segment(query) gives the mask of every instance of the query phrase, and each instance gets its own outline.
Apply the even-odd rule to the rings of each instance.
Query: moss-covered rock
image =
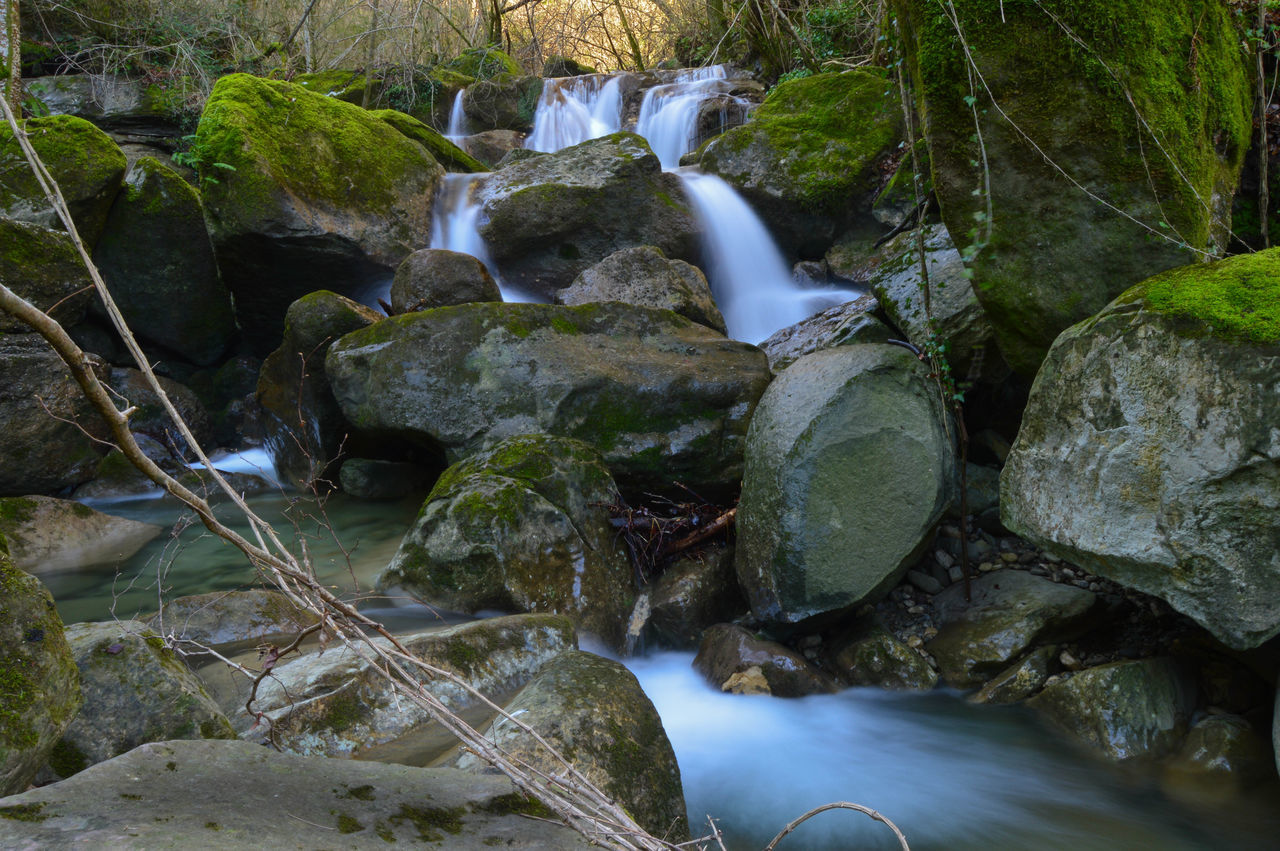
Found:
[[[906,56],[915,84],[942,218],[962,249],[981,248],[971,265],[977,293],[996,330],[998,344],[1014,370],[1031,376],[1058,332],[1098,310],[1126,288],[1160,270],[1190,262],[1196,251],[1223,247],[1230,201],[1249,140],[1252,105],[1246,57],[1228,7],[1206,0],[1123,0],[1115,2],[1004,3],[998,16],[981,0],[961,0],[952,9],[922,0],[897,0],[892,4],[906,32]],[[965,56],[950,15],[955,15],[984,83],[971,91]]]
[[[739,616],[748,610],[747,602],[738,586],[733,564],[733,547],[720,545],[707,547],[690,556],[673,561],[652,584],[650,590],[650,615],[647,626],[647,633],[658,647],[678,649],[696,649],[706,628]]]
[[[598,73],[596,69],[580,62],[570,57],[558,54],[553,54],[544,61],[541,74],[545,78],[550,78],[578,76]]]
[[[472,129],[478,132],[486,130],[504,129],[527,133],[532,130],[538,101],[542,93],[544,82],[542,78],[533,76],[513,77],[504,76],[491,80],[481,80],[466,87],[463,94],[463,109]]]
[[[375,77],[372,81],[363,71],[348,69],[331,69],[324,71],[297,75],[292,78],[292,82],[307,89],[308,91],[358,106],[364,105],[366,90],[372,85],[369,95],[370,102],[376,102],[382,93],[383,81]]]
[[[144,621],[151,630],[179,641],[189,641],[208,646],[270,641],[276,642],[316,623],[318,619],[313,613],[301,611],[281,593],[262,589],[242,591],[215,592],[181,597],[166,601],[160,611]]]
[[[125,175],[126,157],[112,139],[88,121],[71,116],[56,115],[26,120],[24,127],[34,149],[59,186],[80,236],[91,249],[101,234],[110,208]],[[58,229],[63,227],[40,187],[8,125],[0,125],[0,215]]]
[[[77,502],[35,495],[0,498],[0,532],[7,538],[13,562],[21,569],[36,574],[82,569],[94,565],[115,564],[127,558],[161,533],[162,529],[153,524],[105,514]]]
[[[467,49],[451,60],[445,63],[443,67],[476,80],[484,80],[509,76],[519,76],[522,72],[520,65],[507,53],[493,46],[485,46]]]
[[[407,138],[423,146],[431,156],[449,172],[460,173],[488,172],[488,167],[436,131],[412,116],[393,109],[372,111],[370,114],[383,120]]]
[[[1169,774],[1175,777],[1187,777],[1210,782],[1220,789],[1223,783],[1234,792],[1244,791],[1275,777],[1274,756],[1269,742],[1243,717],[1236,715],[1212,715],[1202,719],[1192,727],[1182,748],[1171,763]]]
[[[938,676],[922,655],[901,641],[880,625],[870,623],[861,625],[832,642],[829,650],[830,658],[829,666],[844,683],[851,686],[873,686],[896,691],[929,691],[938,684]]]
[[[286,308],[298,297],[315,289],[318,280],[341,286],[348,296],[389,277],[400,260],[428,241],[432,194],[444,171],[422,145],[404,136],[387,122],[355,106],[288,83],[235,74],[218,80],[201,118],[194,147],[203,164],[202,174],[218,182],[206,181],[203,190],[211,231],[226,284],[233,292],[241,325],[257,349],[265,354],[278,344]]]
[[[82,320],[92,298],[92,282],[68,234],[36,224],[0,217],[0,276],[12,290],[40,309],[49,312],[65,328],[70,329]],[[32,329],[6,312],[0,312],[0,333],[27,332]]]
[[[181,134],[182,119],[190,117],[188,103],[200,97],[199,86],[189,77],[174,77],[159,82],[138,78],[105,74],[61,74],[23,80],[26,96],[38,98],[52,115],[70,115],[87,120],[109,133],[140,137],[173,139]]]
[[[503,301],[500,289],[483,262],[471,255],[444,249],[428,249],[418,250],[407,257],[396,270],[390,294],[392,312],[396,314],[473,302],[499,302]]]
[[[868,214],[879,184],[878,165],[892,154],[901,137],[902,111],[888,78],[879,70],[860,69],[838,73],[826,73],[778,84],[754,113],[751,121],[712,140],[701,153],[700,164],[706,172],[717,174],[739,190],[785,245],[802,253],[821,253],[839,230],[857,216]]]

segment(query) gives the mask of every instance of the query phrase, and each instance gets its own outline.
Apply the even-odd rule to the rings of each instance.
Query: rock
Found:
[[[224,355],[237,331],[230,295],[221,280],[198,193],[172,169],[149,157],[141,159],[128,173],[124,187],[114,202],[94,251],[94,260],[129,326],[143,340],[198,365],[210,365]]]
[[[446,171],[454,173],[472,173],[488,171],[486,164],[482,162],[427,125],[410,115],[393,109],[371,111],[370,115],[380,118],[406,137],[422,146]]]
[[[207,173],[216,172],[217,182],[204,184],[203,191],[211,232],[224,280],[234,295],[239,324],[260,355],[277,347],[287,307],[322,281],[342,288],[342,295],[354,295],[387,278],[406,255],[428,241],[432,196],[444,170],[421,145],[405,137],[388,123],[351,104],[317,94],[290,83],[234,74],[219,79],[207,102],[194,145]]]
[[[496,78],[502,79],[522,74],[522,69],[518,62],[505,52],[491,46],[467,48],[446,64],[450,70],[476,80],[484,80]]]
[[[1213,715],[1202,719],[1191,728],[1181,750],[1172,760],[1170,771],[1175,774],[1213,778],[1219,782],[1225,780],[1239,789],[1251,788],[1274,777],[1273,753],[1269,742],[1257,733],[1248,720],[1236,715]]]
[[[440,608],[468,613],[484,610],[555,612],[572,618],[579,627],[603,638],[611,647],[620,649],[633,591],[628,557],[611,526],[605,506],[618,502],[617,488],[597,452],[579,441],[542,435],[512,437],[447,469],[439,478],[391,562],[378,579],[380,587],[402,586],[414,596]]]
[[[26,789],[81,706],[79,675],[51,595],[38,579],[19,570],[8,555],[4,535],[0,533],[0,590],[3,594],[0,609],[0,797],[17,794]],[[1,832],[7,820],[0,819]]]
[[[739,588],[733,565],[733,549],[729,546],[708,547],[702,554],[673,561],[652,584],[650,605],[649,630],[656,644],[662,648],[691,649],[697,647],[706,628],[744,613],[749,608]]]
[[[171,641],[194,642],[207,646],[229,645],[246,643],[276,642],[292,636],[317,622],[317,616],[297,609],[282,593],[261,589],[215,592],[181,597],[165,602],[160,611],[145,621],[148,627]]]
[[[909,351],[895,346],[868,344],[824,350],[801,358],[779,375],[762,397],[749,429],[738,525],[736,564],[740,583],[757,619],[788,624],[845,611],[890,589],[917,558],[953,496],[954,464],[944,410],[922,367]]]
[[[622,248],[653,245],[672,258],[689,260],[696,256],[698,228],[677,176],[662,171],[659,161],[642,138],[630,133],[619,133],[544,155],[509,163],[479,185],[477,197],[482,203],[480,234],[486,241],[503,280],[521,291],[546,297],[571,284],[577,275]]]
[[[53,317],[66,329],[71,329],[82,320],[93,296],[91,292],[92,282],[68,234],[39,225],[0,217],[0,276],[14,292]],[[0,310],[0,333],[25,333],[32,330],[26,323]]]
[[[570,57],[558,54],[551,54],[544,62],[542,69],[541,76],[545,78],[570,77],[597,73],[596,69],[581,63]]]
[[[67,626],[66,635],[80,673],[83,706],[50,755],[45,774],[58,780],[149,742],[183,739],[234,739],[232,726],[194,675],[156,634],[137,621],[115,621],[103,623],[83,623]]]
[[[460,144],[469,154],[492,169],[498,166],[510,152],[523,151],[524,134],[517,131],[499,129],[480,132],[463,138]]]
[[[532,129],[537,102],[542,93],[543,81],[540,77],[525,76],[491,80],[481,80],[467,87],[463,95],[463,109],[472,126],[481,130],[505,129],[526,133]]]
[[[104,848],[151,848],[171,845],[220,851],[237,851],[246,847],[384,849],[391,843],[445,842],[450,850],[481,851],[496,845],[514,849],[585,849],[593,847],[577,833],[555,821],[546,808],[522,796],[508,780],[465,771],[297,756],[246,743],[210,740],[149,744],[62,781],[4,801],[10,812],[32,814],[27,819],[0,818],[0,846],[50,848],[88,842]]]
[[[943,587],[940,581],[927,573],[917,569],[912,569],[907,571],[907,578],[910,583],[923,593],[931,595],[936,595],[942,591]]]
[[[330,351],[325,366],[342,412],[355,428],[439,445],[455,461],[513,435],[541,432],[580,439],[598,449],[624,488],[662,490],[678,480],[706,496],[735,487],[741,473],[741,455],[747,420],[769,377],[763,353],[670,313],[618,304],[564,306],[494,303],[464,305],[393,317],[342,338]]]
[[[746,672],[750,668],[757,667],[768,684],[769,693],[782,697],[798,697],[811,694],[832,693],[837,690],[831,678],[800,655],[779,643],[755,637],[744,628],[731,624],[717,624],[705,630],[692,666],[714,687],[720,688],[735,674]]]
[[[939,635],[927,644],[945,681],[954,688],[968,688],[980,685],[1001,671],[1034,645],[1073,637],[1083,631],[1092,621],[1100,601],[1094,593],[1069,585],[1055,583],[1023,571],[1001,571],[982,575],[971,582],[972,601],[966,601],[963,583],[954,584],[933,599],[939,622]]]
[[[333,395],[325,365],[325,357],[331,345],[343,335],[381,321],[381,314],[333,292],[322,290],[297,299],[287,312],[281,346],[263,361],[257,389],[257,401],[268,414],[264,421],[268,444],[272,447],[278,470],[286,481],[305,483],[334,478],[334,464],[351,430]]]
[[[19,569],[35,574],[84,569],[94,565],[117,564],[132,555],[163,531],[159,526],[101,513],[80,503],[43,496],[0,498],[0,533],[8,539],[10,555]]]
[[[1022,701],[1039,691],[1055,668],[1058,649],[1055,644],[1037,648],[990,680],[977,692],[969,697],[970,702],[988,704],[1008,704]]]
[[[415,492],[424,492],[432,479],[425,468],[418,464],[361,458],[349,458],[342,462],[339,478],[341,489],[348,495],[359,499],[374,500],[397,500]]]
[[[170,80],[167,85],[160,85],[144,80],[112,75],[84,74],[69,74],[24,79],[25,94],[39,98],[52,115],[70,115],[87,120],[107,132],[150,137],[177,138],[181,133],[175,108],[188,93],[181,80]]]
[[[1164,757],[1177,750],[1187,733],[1189,715],[1194,705],[1195,687],[1171,659],[1156,658],[1137,661],[1124,661],[1088,669],[1051,683],[1026,703],[1058,728],[1114,761]]]
[[[780,372],[802,357],[814,352],[838,346],[868,343],[884,343],[894,336],[891,330],[871,314],[880,307],[873,296],[867,295],[850,302],[832,307],[791,326],[781,329],[759,345],[768,355],[771,370]]]
[[[625,809],[648,832],[678,842],[687,838],[689,830],[679,767],[657,711],[633,675],[620,663],[581,651],[569,650],[550,660],[504,709],[536,731],[592,782]],[[560,773],[561,765],[515,726],[500,718],[484,732],[487,738],[512,755],[547,773]],[[472,754],[462,754],[455,765],[474,770],[486,765]]]
[[[114,401],[119,409],[137,408],[129,419],[130,431],[137,435],[146,435],[168,449],[170,463],[176,460],[171,456],[174,450],[184,455],[191,449],[162,405],[159,395],[152,389],[140,369],[116,367],[110,373],[110,386],[116,395]],[[157,375],[160,386],[197,441],[205,447],[212,446],[212,431],[209,416],[203,405],[192,390],[172,379]]]
[[[879,625],[865,625],[834,641],[830,650],[830,667],[843,683],[852,686],[874,686],[895,691],[929,691],[937,685],[938,677],[924,657]]]
[[[856,218],[867,215],[879,184],[878,165],[892,154],[901,137],[902,111],[887,79],[878,70],[858,69],[841,73],[821,74],[782,83],[773,89],[748,122],[712,140],[703,150],[699,162],[704,171],[721,176],[743,195],[787,249],[799,254],[821,254],[840,230]]]
[[[1002,473],[1001,508],[1004,525],[1034,543],[1096,574],[1163,599],[1236,649],[1251,648],[1280,633],[1280,430],[1280,396],[1273,387],[1280,370],[1280,322],[1274,307],[1280,296],[1273,270],[1280,264],[1280,251],[1275,250],[1163,273],[1130,290],[1095,317],[1062,333],[1036,379],[1016,443]]]
[[[651,245],[619,250],[578,275],[570,286],[555,293],[555,303],[567,305],[578,305],[599,302],[617,301],[638,306],[670,310],[724,334],[726,330],[724,319],[716,305],[708,283],[701,270],[684,261],[667,259],[660,250]]]
[[[1154,272],[1195,261],[1200,250],[1225,247],[1230,203],[1251,134],[1251,76],[1229,9],[1173,0],[1143,3],[1084,4],[1052,13],[1033,3],[991,21],[986,5],[968,0],[953,11],[966,35],[963,51],[948,10],[926,0],[895,0],[890,6],[903,28],[906,62],[915,84],[941,217],[962,250],[978,249],[971,264],[978,293],[1007,363],[1022,375],[1033,375],[1059,331],[1093,314],[1126,289]],[[971,95],[965,56],[977,56],[978,71],[990,86]],[[1169,61],[1194,41],[1197,46],[1195,63]],[[975,225],[975,215],[989,216],[995,226]]]
[[[88,480],[93,476],[103,449],[92,437],[107,437],[106,425],[85,397],[58,355],[36,334],[0,334],[0,433],[4,434],[4,463],[0,465],[0,496],[55,492]],[[101,380],[105,378],[105,367],[90,355]]]
[[[110,208],[125,175],[126,157],[108,136],[85,120],[67,115],[28,119],[24,127],[34,149],[58,185],[78,231],[87,248],[92,249],[102,232]],[[60,230],[61,223],[48,202],[7,124],[2,124],[0,131],[0,215]]]
[[[472,302],[499,302],[503,300],[498,286],[483,263],[470,255],[444,249],[421,249],[409,255],[397,268],[391,290],[391,305],[393,314],[398,314]]]
[[[349,649],[332,647],[324,652],[310,652],[290,661],[282,661],[259,689],[255,707],[265,715],[257,729],[252,729],[253,719],[240,715],[234,719],[243,739],[260,740],[269,728],[271,739],[288,751],[306,755],[353,756],[400,737],[430,722],[426,710],[397,695],[389,682]],[[577,644],[570,622],[563,617],[541,614],[495,618],[447,628],[399,636],[399,640],[424,662],[455,674],[483,694],[499,698],[522,687],[545,662]],[[461,685],[438,676],[430,680],[432,693],[455,713],[477,705],[477,699]]]

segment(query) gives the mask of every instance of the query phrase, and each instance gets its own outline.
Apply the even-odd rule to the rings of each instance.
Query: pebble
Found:
[[[1075,671],[1080,670],[1082,666],[1079,660],[1074,657],[1069,651],[1063,650],[1059,656],[1059,660],[1063,667],[1071,671]]]
[[[920,605],[913,605],[907,609],[908,614],[919,615],[925,613],[925,608]]]
[[[803,654],[805,658],[811,661],[815,661],[818,657],[818,651],[812,648],[807,648],[803,650]]]
[[[1097,582],[1092,582],[1088,584],[1088,589],[1092,592],[1097,593],[1101,591],[1102,589],[1101,585]]]
[[[1041,565],[1036,565],[1031,568],[1029,572],[1034,575],[1043,577],[1048,576],[1049,572],[1045,566]]]
[[[912,635],[908,637],[906,642],[910,648],[917,649],[923,647],[924,641],[919,635]]]
[[[1036,553],[1032,551],[1028,551],[1018,555],[1018,562],[1022,564],[1028,564],[1035,561],[1038,557]]]
[[[942,584],[931,576],[917,569],[908,570],[907,576],[908,580],[917,588],[924,593],[929,594],[939,594],[943,589]]]
[[[1054,564],[1060,563],[1061,559],[1056,556],[1046,552],[1043,555],[1044,560],[1049,563]]]
[[[1007,564],[1011,564],[1018,563],[1019,559],[1019,554],[1012,552],[1003,552],[999,555],[1002,561]]]
[[[925,640],[930,640],[936,637],[939,631],[936,627],[930,626],[923,629],[923,636]]]
[[[944,568],[949,569],[955,564],[955,559],[951,554],[942,549],[937,549],[934,554],[934,557],[938,564]]]
[[[996,570],[999,566],[991,562],[983,561],[978,568],[979,572],[986,573]]]
[[[963,569],[959,566],[952,566],[948,568],[948,575],[952,583],[959,582],[963,579]]]
[[[1072,583],[1076,586],[1083,589],[1090,589],[1090,584],[1087,580],[1081,579],[1077,579]]]

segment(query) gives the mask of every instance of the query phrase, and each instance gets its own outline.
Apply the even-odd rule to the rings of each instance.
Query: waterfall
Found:
[[[526,294],[503,284],[487,246],[478,229],[481,205],[474,197],[473,189],[480,179],[487,177],[487,173],[471,174],[450,174],[444,176],[434,207],[429,248],[450,250],[471,255],[483,263],[498,284],[505,302],[526,302],[534,300]]]
[[[665,169],[676,168],[682,155],[693,149],[696,142],[696,124],[699,108],[710,96],[721,93],[726,73],[724,66],[713,66],[709,68],[695,69],[678,74],[673,82],[652,87],[645,93],[636,126],[636,133],[646,138]]]
[[[463,108],[463,90],[459,90],[454,99],[451,109],[448,126],[445,135],[448,139],[456,144],[466,135],[466,118]]]
[[[620,131],[622,120],[621,75],[587,75],[578,77],[546,80],[535,114],[533,131],[524,144],[527,149],[549,152]]]

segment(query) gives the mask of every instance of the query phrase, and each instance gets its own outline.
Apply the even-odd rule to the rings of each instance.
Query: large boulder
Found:
[[[10,554],[18,568],[34,574],[76,570],[96,565],[117,564],[132,555],[163,531],[159,526],[99,512],[81,503],[44,496],[0,497],[0,532],[8,541]]]
[[[380,586],[399,585],[435,607],[468,613],[491,609],[552,612],[569,616],[582,629],[598,635],[615,648],[620,647],[632,595],[630,561],[610,524],[606,507],[620,500],[612,478],[595,450],[577,440],[542,435],[512,437],[447,469],[436,483],[392,561],[379,579]]]
[[[193,148],[203,163],[202,173],[217,181],[205,181],[203,192],[213,240],[225,281],[235,297],[237,314],[245,334],[262,355],[278,344],[287,307],[297,298],[324,285],[353,296],[390,277],[399,261],[429,240],[432,196],[444,170],[421,145],[360,108],[289,83],[236,74],[220,78],[206,104]]]
[[[868,344],[827,349],[802,357],[781,373],[764,394],[750,425],[739,515],[736,563],[740,582],[758,619],[787,623],[842,612],[891,588],[919,553],[954,495],[954,463],[947,414],[925,370],[910,352],[894,345]]]
[[[503,709],[537,732],[594,784],[620,804],[647,832],[677,842],[687,837],[689,830],[679,767],[658,713],[632,673],[619,663],[590,653],[573,650],[562,654],[546,664],[522,691]],[[484,734],[506,752],[552,775],[561,773],[561,763],[514,725],[499,717]],[[456,761],[458,767],[477,769],[486,766],[475,755],[465,754]]]
[[[199,195],[174,171],[151,157],[140,158],[126,176],[124,189],[116,197],[93,257],[131,329],[142,339],[197,365],[210,365],[225,352],[237,330],[230,295],[221,280],[206,226]]]
[[[0,217],[0,278],[9,288],[41,310],[46,311],[66,329],[70,329],[82,320],[93,297],[91,279],[69,235],[37,224]],[[0,333],[25,332],[32,330],[25,323],[0,310]]]
[[[383,120],[407,138],[421,145],[446,171],[456,173],[472,173],[489,171],[488,167],[445,137],[411,115],[392,109],[370,111],[370,114]]]
[[[52,598],[40,581],[16,568],[9,557],[4,538],[0,535],[0,718],[0,797],[16,794],[26,789],[81,706],[79,674]]]
[[[188,88],[186,79],[171,80],[165,85],[139,78],[93,74],[67,74],[32,78],[22,81],[26,95],[38,98],[52,115],[72,115],[89,121],[108,132],[140,137],[176,138],[182,133],[177,119],[185,97],[195,95],[194,86]]]
[[[893,0],[892,7],[904,29],[907,65],[913,78],[943,221],[971,261],[977,295],[987,312],[1006,360],[1019,373],[1032,376],[1058,332],[1094,313],[1127,288],[1157,271],[1193,261],[1201,251],[1224,247],[1231,199],[1250,138],[1252,108],[1251,77],[1230,8],[1191,0],[1122,0],[1110,3],[1079,3],[1050,10],[1039,4],[1005,4],[997,17],[983,0],[962,0],[946,7],[926,0]]]
[[[1097,574],[1162,598],[1235,648],[1251,648],[1280,633],[1280,405],[1275,385],[1280,369],[1280,249],[1166,272],[1130,290],[1093,318],[1061,334],[1034,383],[1019,435],[1002,474],[1001,512],[1004,525],[1033,542]]]
[[[662,171],[660,162],[641,137],[621,132],[548,154],[512,162],[485,180],[477,190],[482,206],[481,232],[504,281],[520,290],[549,297],[572,282],[578,274],[624,247],[654,245],[670,257],[689,260],[696,256],[698,228],[677,176]]]
[[[541,432],[580,439],[598,449],[623,487],[661,489],[678,480],[693,488],[731,489],[740,479],[742,450],[748,419],[770,376],[762,353],[750,345],[733,341],[671,313],[613,303],[572,307],[532,304],[476,303],[392,317],[341,338],[330,350],[325,367],[345,418],[357,428],[438,445],[455,461],[513,435]]]
[[[538,101],[542,94],[544,82],[542,78],[530,76],[516,77],[503,75],[496,79],[479,81],[467,87],[463,94],[463,110],[471,125],[476,131],[503,129],[526,133],[532,130]]]
[[[878,70],[858,69],[844,72],[821,74],[779,84],[753,114],[752,120],[712,140],[701,153],[700,164],[704,171],[718,175],[737,188],[787,248],[802,254],[822,253],[842,227],[868,212],[879,185],[881,163],[893,155],[901,137],[902,109],[887,77]]]
[[[269,642],[292,636],[318,622],[317,615],[298,609],[283,593],[262,589],[240,591],[213,592],[176,598],[165,602],[159,612],[145,621],[151,630],[174,642],[190,642],[208,646]]]
[[[472,302],[499,302],[503,300],[500,289],[483,262],[468,254],[449,250],[428,248],[416,251],[408,256],[396,270],[390,293],[392,313],[403,313]]]

